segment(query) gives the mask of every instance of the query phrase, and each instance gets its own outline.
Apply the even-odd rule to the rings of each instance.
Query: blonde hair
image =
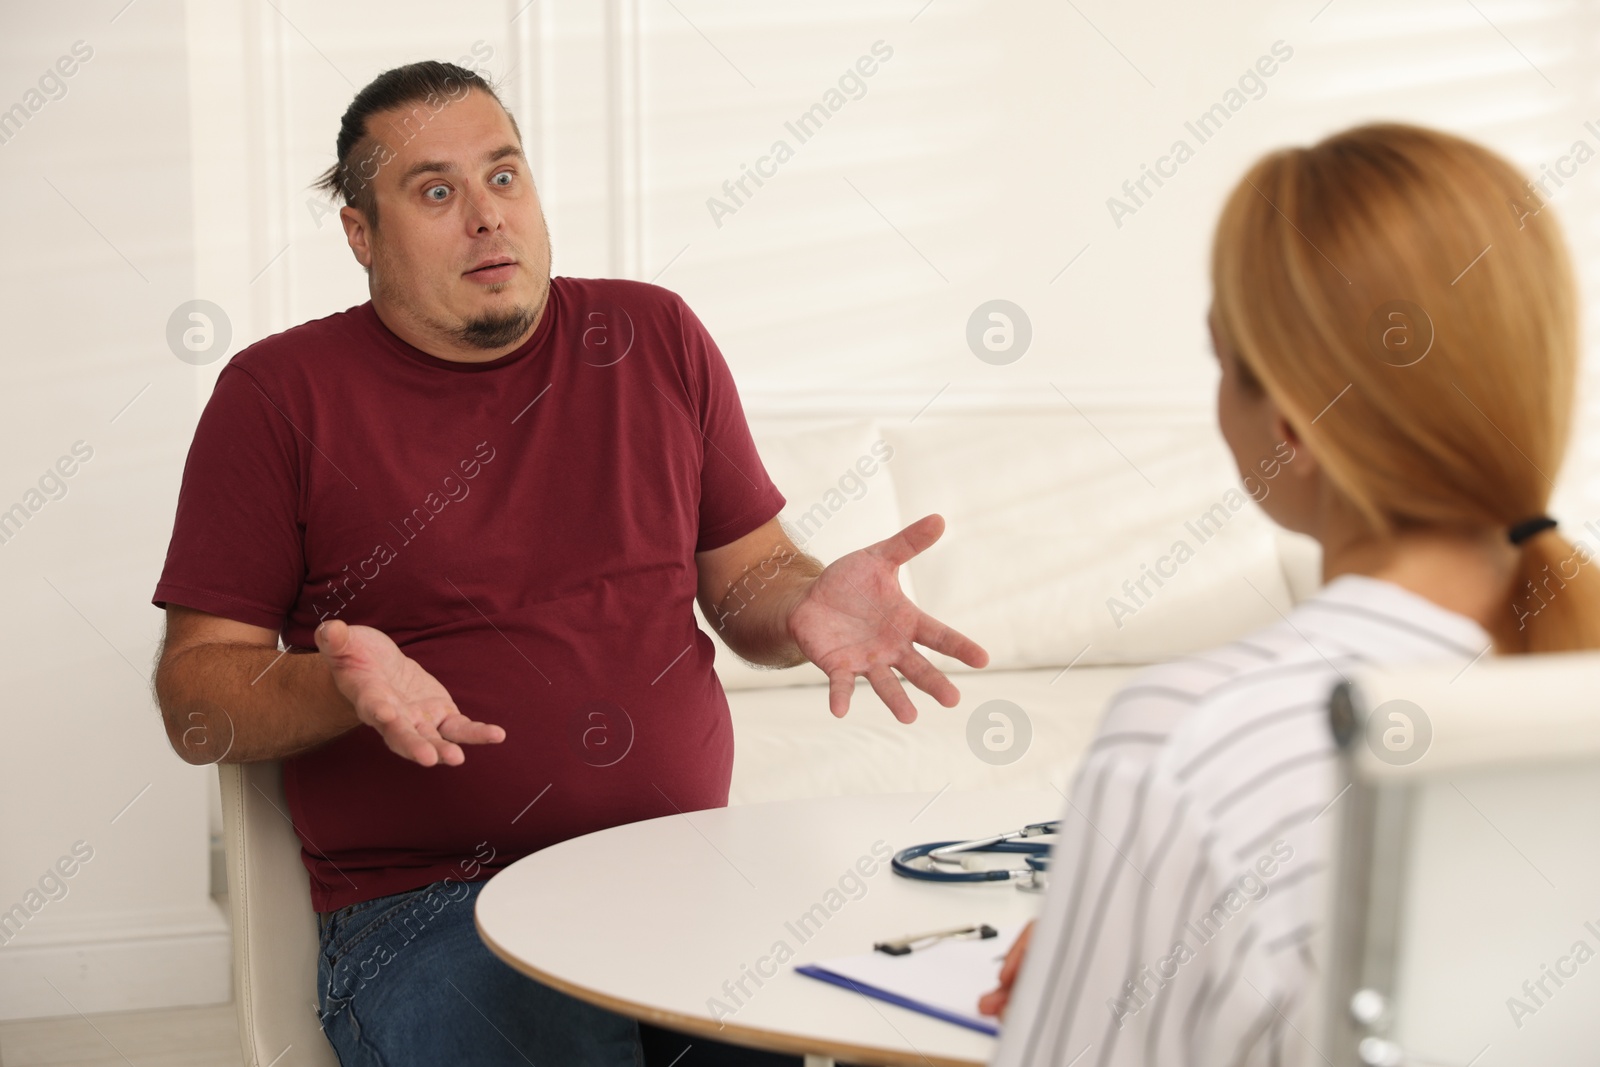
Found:
[[[1310,147],[1276,150],[1255,163],[1231,194],[1219,219],[1212,251],[1213,314],[1219,336],[1314,452],[1333,487],[1380,538],[1406,526],[1501,531],[1545,513],[1569,435],[1578,369],[1577,303],[1569,258],[1556,219],[1509,162],[1486,148],[1450,134],[1402,124],[1370,124],[1338,133]],[[1505,622],[1490,629],[1502,653],[1600,648],[1600,584],[1588,550],[1551,529],[1522,542],[1520,572],[1507,591]]]

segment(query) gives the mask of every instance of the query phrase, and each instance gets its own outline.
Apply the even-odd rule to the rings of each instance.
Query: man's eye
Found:
[[[448,187],[441,184],[430,187],[424,192],[425,197],[438,201],[448,195]],[[435,195],[436,192],[441,195]]]
[[[491,177],[491,181],[503,186],[510,185],[514,177],[513,173],[509,171],[500,172]],[[503,183],[498,180],[502,178],[506,179]]]

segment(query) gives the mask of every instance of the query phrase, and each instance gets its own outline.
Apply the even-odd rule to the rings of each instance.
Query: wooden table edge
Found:
[[[667,1011],[609,995],[565,980],[536,968],[508,952],[485,932],[475,907],[474,921],[479,937],[496,956],[513,968],[540,983],[593,1005],[652,1024],[720,1041],[738,1038],[732,1042],[762,1050],[806,1056],[825,1056],[878,1067],[984,1067],[986,1060],[957,1059],[908,1050],[898,1050],[858,1045],[820,1038],[809,1039],[782,1032],[731,1023],[714,1023],[700,1016]]]

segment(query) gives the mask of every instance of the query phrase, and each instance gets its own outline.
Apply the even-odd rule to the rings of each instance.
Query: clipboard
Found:
[[[821,981],[990,1036],[999,1036],[999,1020],[979,1014],[976,1001],[982,994],[996,988],[1001,964],[1026,923],[998,927],[998,936],[989,939],[947,940],[902,956],[873,952],[794,966],[796,972]]]

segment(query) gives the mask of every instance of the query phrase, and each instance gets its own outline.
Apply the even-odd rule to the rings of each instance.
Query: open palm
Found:
[[[918,520],[892,537],[846,555],[824,569],[789,615],[788,630],[803,654],[828,675],[830,712],[841,717],[847,713],[856,675],[865,676],[881,700],[902,723],[914,722],[916,711],[894,671],[949,708],[960,702],[958,689],[913,646],[918,643],[978,669],[988,662],[987,653],[975,642],[917,608],[902,592],[896,575],[899,567],[936,542],[944,530],[943,517],[933,513]]]
[[[465,757],[460,744],[498,743],[506,736],[502,726],[473,721],[461,713],[442,684],[419,664],[403,653],[389,636],[374,628],[331,620],[318,627],[315,637],[320,653],[329,664],[336,687],[350,701],[361,721],[379,732],[392,752],[425,766],[462,764]]]

